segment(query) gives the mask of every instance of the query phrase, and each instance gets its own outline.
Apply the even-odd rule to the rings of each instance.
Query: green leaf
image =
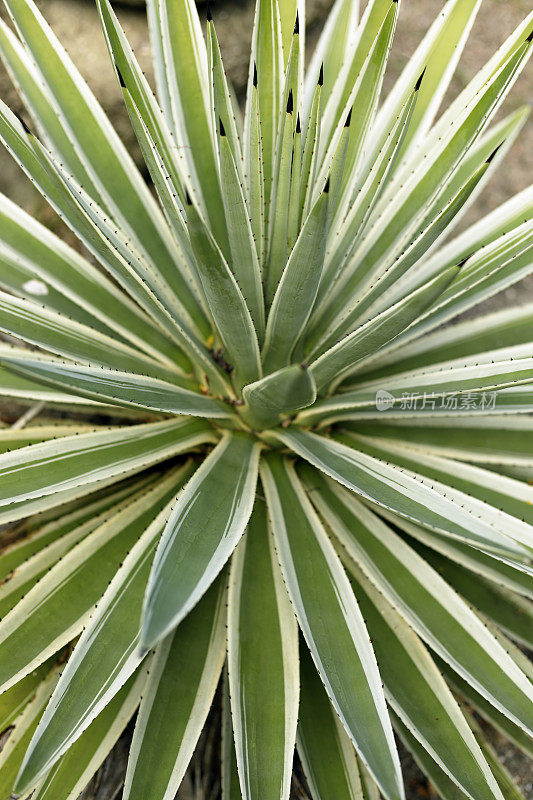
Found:
[[[417,474],[425,479],[436,482],[462,493],[459,502],[479,517],[491,522],[502,533],[528,546],[533,547],[533,488],[496,474],[488,470],[452,459],[446,459],[440,456],[414,450],[408,445],[357,435],[349,434],[347,441],[368,454],[385,460]],[[459,495],[450,491],[449,496],[459,499]]]
[[[97,526],[100,516],[112,507],[117,506],[137,490],[147,488],[154,478],[150,477],[127,481],[118,487],[112,487],[99,493],[91,500],[76,501],[57,510],[52,510],[28,519],[11,528],[17,534],[14,541],[4,543],[0,557],[0,579],[4,580],[12,570],[76,527],[89,522]],[[160,478],[158,474],[156,480]]]
[[[288,447],[295,453],[344,486],[366,499],[411,521],[417,522],[428,528],[462,540],[467,539],[490,551],[505,552],[511,557],[526,553],[524,549],[489,523],[462,508],[459,502],[447,496],[448,486],[434,486],[395,466],[338,442],[318,435],[290,429],[282,432],[269,432],[270,437]]]
[[[337,211],[342,219],[348,209],[354,188],[357,184],[357,174],[361,159],[368,146],[368,140],[378,102],[399,12],[399,3],[392,2],[365,59],[356,72],[350,71],[347,86],[350,90],[349,95],[345,93],[336,112],[338,121],[345,124],[339,111],[343,103],[345,112],[352,108],[356,111],[351,117],[351,124],[344,131],[333,133],[328,149],[324,154],[319,183],[327,165],[331,164],[332,170],[336,156],[333,149],[337,150],[343,135],[347,136],[344,170],[337,189],[341,194]],[[326,130],[331,119],[332,104],[326,104],[323,121]],[[343,64],[339,81],[346,72]],[[337,83],[332,93],[336,93]]]
[[[177,297],[175,289],[177,269],[171,277],[167,279],[151,261],[143,248],[134,246],[126,232],[117,226],[102,207],[98,205],[64,168],[61,163],[53,159],[37,140],[29,138],[35,153],[47,174],[55,181],[58,177],[60,196],[67,192],[67,197],[60,197],[61,206],[75,204],[84,216],[84,229],[89,222],[89,240],[99,256],[104,250],[104,264],[108,262],[110,252],[114,267],[119,256],[121,274],[127,273],[126,285],[130,284],[134,295],[140,298],[149,312],[179,343],[188,353],[193,345],[202,352],[201,337],[208,332],[202,317],[198,320],[198,314],[191,313],[183,301],[192,290],[188,288],[192,282],[187,278],[187,291]],[[175,260],[183,260],[181,250]],[[54,186],[55,194],[59,190]]]
[[[425,553],[430,548],[468,569],[469,575],[476,574],[488,579],[498,585],[510,590],[533,601],[533,588],[531,584],[531,575],[521,571],[517,567],[504,562],[488,553],[484,553],[467,545],[440,536],[392,515],[385,515],[391,522],[409,535],[409,542],[418,552]]]
[[[293,154],[291,168],[291,174],[288,217],[287,242],[289,253],[293,249],[299,233],[301,224],[300,213],[301,175],[302,151],[302,142],[301,123],[298,116],[293,142]]]
[[[179,380],[180,375],[147,357],[143,357],[131,347],[111,337],[57,313],[35,302],[15,297],[0,291],[0,309],[1,319],[0,326],[2,330],[25,341],[74,360],[115,368],[119,366],[123,369]]]
[[[287,415],[312,404],[316,398],[316,387],[312,374],[304,366],[296,365],[291,365],[270,374],[258,381],[244,387],[242,394],[245,405],[241,409],[239,413],[253,428],[264,428],[275,426],[280,420],[283,415]]]
[[[202,200],[202,209],[206,212],[212,229],[224,253],[227,253],[227,235],[224,217],[221,213],[222,203],[219,181],[219,173],[215,150],[213,120],[209,107],[209,96],[206,47],[196,6],[192,0],[163,0],[159,4],[160,26],[173,125],[179,147],[184,148],[191,178],[195,191]]]
[[[533,12],[530,12],[505,40],[499,48],[448,107],[431,130],[427,140],[431,146],[442,134],[443,129],[449,128],[451,122],[456,119],[473,103],[480,92],[494,76],[498,74],[509,60],[523,51],[525,43],[530,45],[531,25],[533,18]]]
[[[129,78],[129,85],[133,83],[130,73],[134,74],[139,91],[135,94],[140,103],[144,100],[143,110],[153,132],[155,127],[159,135],[157,139],[161,151],[165,153],[170,148],[168,131],[166,137],[161,134],[160,113],[142,73],[138,67],[117,21],[109,7],[101,5],[99,10],[102,18],[110,51],[120,63],[122,73]],[[206,321],[199,307],[198,300],[191,291],[187,272],[180,248],[169,242],[161,220],[160,225],[172,258],[178,269],[172,277],[177,289],[175,295],[201,327]],[[52,148],[53,154],[75,178],[77,183],[85,187],[91,197],[107,211],[106,204],[83,168],[81,172],[72,165],[72,159],[63,157],[64,147]],[[72,143],[65,132],[65,128],[53,107],[48,108],[48,100],[44,100],[48,113],[45,127],[49,129],[55,118],[55,125],[60,127],[62,136],[72,148]],[[32,81],[22,80],[22,85],[34,92],[40,83],[38,74]],[[135,249],[143,250],[143,243],[137,240]],[[92,174],[90,165],[86,162],[85,167]],[[25,57],[23,49],[20,56],[23,63]],[[151,215],[155,217],[154,213],[158,209],[151,209]],[[154,265],[159,263],[152,260]],[[48,118],[52,117],[52,123]]]
[[[124,790],[124,800],[138,800],[153,796],[160,798],[170,798],[174,796],[182,780],[207,716],[219,678],[225,655],[225,610],[227,577],[221,576],[200,601],[194,610],[186,617],[173,634],[160,644],[151,665],[149,678],[143,696],[131,746]]]
[[[479,744],[503,793],[506,800],[525,800],[524,796],[519,790],[510,774],[504,766],[498,755],[485,736],[471,713],[467,713],[467,718],[475,737]]]
[[[58,681],[59,675],[58,668],[54,667],[39,687],[33,699],[19,716],[16,721],[14,729],[11,733],[0,754],[0,796],[7,799],[11,797],[16,778],[26,750],[41,717],[52,692]]]
[[[334,388],[348,375],[356,372],[365,358],[374,354],[417,320],[421,312],[434,303],[451,281],[457,276],[459,269],[453,266],[418,290],[361,326],[328,350],[316,360],[312,362],[310,368],[319,389],[330,385]]]
[[[323,478],[313,477],[313,485],[320,488],[311,495],[343,549],[349,561],[357,564],[385,597],[432,648],[494,706],[528,733],[533,729],[533,698],[532,685],[526,676],[473,611],[438,574],[435,570],[384,523],[349,493],[330,482],[326,484]]]
[[[102,514],[96,514],[94,518],[88,517],[80,525],[79,521],[72,523],[72,518],[65,524],[57,526],[57,536],[49,537],[48,545],[38,549],[34,554],[16,564],[0,585],[0,617],[5,617],[11,610],[15,610],[36,583],[40,583],[43,577],[74,547],[111,516],[112,512],[108,507]],[[24,554],[24,547],[12,553],[12,563]],[[14,619],[25,620],[24,614],[21,618],[18,613],[10,616],[11,623]],[[0,627],[3,635],[11,625],[4,625],[2,620]],[[8,664],[17,663],[16,655]],[[117,498],[118,508],[120,508],[119,498]]]
[[[157,539],[161,532],[170,509],[169,503],[152,522],[139,539],[112,580],[90,621],[86,626],[67,664],[25,755],[15,790],[21,794],[32,788],[82,734],[116,694],[141,663],[143,657],[139,654],[141,610],[144,590],[148,579]]]
[[[77,424],[74,422],[70,422],[55,424],[50,421],[49,423],[25,426],[21,428],[8,428],[0,430],[0,453],[4,453],[22,447],[38,443],[65,436],[88,432],[97,429],[97,426],[85,424]],[[2,561],[2,556],[0,556],[0,565]]]
[[[264,269],[265,298],[268,309],[271,305],[287,262],[288,248],[288,229],[291,169],[293,158],[293,137],[295,125],[292,93],[283,114],[280,129],[277,157],[274,167],[274,174],[272,182],[272,197],[276,199],[270,204],[270,215],[268,219],[268,253]],[[265,156],[264,141],[263,143],[263,157]]]
[[[298,11],[294,10],[292,29],[288,30],[290,44],[284,52],[285,72],[283,77],[281,101],[277,135],[278,147],[276,166],[277,171],[275,181],[279,178],[280,152],[279,145],[283,136],[283,126],[290,121],[293,134],[295,133],[298,117],[301,111],[301,80],[303,72],[302,50],[304,30],[302,26],[303,21],[301,17],[304,12],[305,7],[303,2],[298,2]],[[292,105],[291,119],[286,118],[285,114],[287,107]],[[283,16],[285,9],[281,11],[279,2],[280,16]]]
[[[224,671],[222,691],[222,710],[221,733],[221,790],[222,800],[242,800],[235,748],[233,729],[233,723],[231,714],[227,668]]]
[[[473,581],[471,571],[430,551],[419,547],[418,551],[439,573],[444,579],[476,609],[495,623],[513,639],[527,648],[532,649],[533,643],[533,603],[529,600],[521,597],[480,577]]]
[[[338,278],[338,272],[342,265],[355,249],[374,208],[381,196],[386,186],[391,172],[397,159],[397,155],[409,127],[419,91],[417,82],[389,132],[381,148],[377,153],[373,162],[364,169],[358,170],[356,183],[353,188],[349,206],[344,217],[337,215],[330,225],[324,270],[316,304],[314,315],[319,316],[321,303],[335,288],[334,280]]]
[[[239,176],[243,184],[243,162],[238,125],[236,120],[232,95],[232,89],[225,72],[222,60],[218,39],[212,19],[208,19],[207,29],[208,49],[208,65],[211,72],[210,83],[211,106],[215,113],[214,124],[216,129],[218,120],[222,121]],[[222,180],[222,191],[224,191],[224,181]]]
[[[413,735],[409,729],[395,713],[391,711],[391,716],[395,730],[419,767],[443,800],[468,800],[468,797],[438,765],[427,751],[422,746]]]
[[[258,335],[261,340],[264,334],[265,316],[260,267],[246,200],[236,162],[232,153],[229,138],[226,133],[219,135],[220,163],[223,199],[227,222],[231,256],[230,266],[248,307]]]
[[[527,416],[507,417],[503,415],[471,417],[464,418],[456,417],[444,419],[438,418],[393,420],[389,425],[384,422],[378,425],[370,421],[365,424],[365,433],[407,442],[419,449],[428,452],[473,463],[483,464],[489,468],[514,467],[529,469],[533,467],[533,421]],[[347,427],[361,433],[360,423],[349,423]]]
[[[136,710],[146,683],[147,668],[144,664],[133,675],[82,735],[68,750],[40,783],[32,796],[33,800],[69,800],[82,791],[110,752]]]
[[[358,757],[359,768],[364,800],[380,800],[380,794],[379,789],[366,767]]]
[[[490,155],[481,165],[476,164],[473,172],[466,175],[464,184],[460,185],[450,198],[440,196],[440,207],[437,214],[430,213],[420,226],[420,230],[402,253],[369,290],[358,309],[359,319],[363,315],[370,316],[388,307],[392,301],[391,295],[396,296],[396,285],[410,270],[435,244],[449,229],[452,222],[456,222],[486,176],[492,162]]]
[[[258,100],[258,88],[253,84],[250,91],[249,108],[247,112],[246,121],[249,131],[249,147],[245,152],[247,198],[250,215],[250,221],[257,251],[261,272],[265,259],[266,235],[264,213],[264,186],[262,140],[261,127]]]
[[[27,706],[34,698],[39,687],[55,663],[55,659],[51,659],[30,673],[10,689],[3,692],[0,697],[0,732],[4,733],[7,729],[15,724],[17,719]]]
[[[0,24],[0,51],[3,62],[22,97],[28,110],[36,124],[40,135],[50,150],[61,155],[63,161],[81,183],[89,187],[92,194],[102,202],[102,198],[88,168],[87,161],[78,153],[70,132],[65,126],[57,112],[57,106],[44,85],[37,66],[22,42],[9,26],[2,20]]]
[[[132,428],[128,426],[69,437],[24,448],[0,456],[0,472],[2,488],[0,492],[0,506],[5,509],[0,516],[1,521],[26,516],[28,512],[17,508],[16,504],[36,498],[47,498],[46,507],[58,505],[67,490],[75,489],[78,496],[83,496],[93,490],[173,456],[187,451],[202,443],[214,440],[213,432],[204,422],[184,419],[139,425]],[[49,470],[50,459],[55,459],[54,471]],[[10,512],[10,504],[15,504],[15,510]]]
[[[504,234],[509,233],[533,216],[533,187],[528,187],[499,206],[479,221],[470,226],[458,236],[437,249],[437,251],[422,261],[407,275],[405,279],[399,282],[399,286],[408,290],[424,281],[436,271],[461,261],[494,242]],[[500,126],[495,126],[479,143],[478,148],[484,139],[490,136],[492,131]],[[512,117],[518,115],[518,111]]]
[[[314,92],[302,155],[301,176],[301,184],[299,217],[300,225],[307,216],[310,208],[312,195],[314,188],[320,142],[320,125],[322,84],[318,83],[313,87]]]
[[[387,798],[403,798],[403,790],[399,765],[376,662],[363,620],[344,570],[292,467],[276,453],[262,461],[262,482],[266,493],[270,519],[285,582],[301,628],[323,682],[335,708],[359,753],[368,765]]]
[[[176,282],[175,247],[163,218],[144,181],[101,108],[74,65],[41,15],[32,0],[8,0],[7,7],[14,20],[17,30],[31,52],[40,79],[46,88],[55,111],[93,180],[111,213],[136,244],[141,252],[145,250],[152,262],[171,285]]]
[[[438,764],[467,795],[477,799],[502,797],[487,763],[458,706],[430,655],[417,636],[387,600],[377,591],[355,564],[350,567],[355,579],[353,587],[370,633],[380,668],[389,704]]]
[[[150,38],[150,46],[154,66],[155,80],[157,91],[157,97],[167,125],[174,136],[170,95],[170,91],[167,79],[166,66],[166,57],[164,53],[164,49],[162,33],[162,22],[159,10],[159,4],[158,0],[147,0],[146,7],[149,34]]]
[[[301,686],[297,738],[298,753],[314,800],[336,800],[341,797],[347,800],[363,800],[362,790],[357,758],[351,742],[331,704],[308,651],[301,654],[300,671]]]
[[[527,106],[522,106],[494,125],[476,141],[465,158],[460,163],[454,175],[447,184],[439,199],[443,207],[449,204],[453,199],[483,165],[488,161],[488,166],[478,183],[474,187],[463,206],[457,212],[443,234],[437,240],[440,245],[441,239],[449,239],[452,231],[494,175],[502,168],[502,164],[509,152],[530,115],[531,109]],[[435,250],[433,245],[430,250]]]
[[[109,52],[125,95],[129,95],[132,105],[127,107],[129,112],[133,111],[138,123],[145,126],[147,134],[153,142],[170,179],[183,202],[185,198],[181,171],[187,171],[181,165],[182,160],[175,146],[170,129],[152,93],[151,88],[138,63],[121,26],[108,0],[97,0],[97,5]]]
[[[87,621],[93,608],[130,551],[154,518],[178,491],[192,471],[190,464],[166,477],[157,488],[142,492],[126,505],[102,520],[95,519],[94,531],[82,538],[84,527],[75,529],[71,537],[74,545],[53,566],[0,623],[0,686],[6,690],[80,633]]]
[[[144,648],[149,648],[176,627],[196,604],[216,577],[230,556],[244,531],[253,506],[261,445],[245,434],[227,434],[202,464],[187,485],[173,509],[158,547],[145,598],[142,643]]]
[[[105,269],[153,320],[155,324],[167,332],[169,337],[181,347],[191,344],[191,335],[187,338],[186,333],[173,316],[166,310],[152,290],[154,283],[154,274],[139,257],[137,250],[132,250],[130,241],[124,232],[111,223],[106,213],[87,193],[21,124],[0,100],[0,136],[5,145],[43,195]],[[185,370],[190,369],[190,362],[175,347],[176,359]]]
[[[439,658],[437,662],[441,671],[452,688],[458,692],[479,714],[507,739],[511,741],[530,758],[533,758],[533,738],[489,702],[467,682],[456,673]],[[512,655],[516,658],[516,653]]]
[[[446,365],[406,373],[373,382],[347,384],[343,393],[321,401],[301,417],[302,424],[324,420],[357,418],[358,413],[367,412],[372,416],[382,416],[377,403],[380,392],[388,392],[394,403],[400,402],[395,413],[404,414],[413,410],[410,406],[410,397],[415,410],[417,403],[430,411],[440,409],[453,413],[454,408],[469,410],[468,400],[479,396],[480,401],[485,393],[485,403],[489,402],[488,393],[510,387],[519,388],[521,384],[531,384],[533,380],[533,358],[518,359],[472,365],[456,362],[453,367]],[[471,413],[479,414],[483,411],[475,403],[470,405]],[[522,386],[526,396],[526,411],[528,386]],[[401,404],[406,399],[406,405]]]
[[[313,119],[312,107],[314,99],[316,86],[321,68],[323,69],[324,86],[323,93],[326,103],[343,64],[348,61],[358,34],[359,4],[357,0],[336,0],[323,26],[306,72],[304,88],[304,109],[303,118],[305,122]]]
[[[268,317],[264,348],[262,354],[265,371],[273,371],[287,365],[309,317],[315,300],[322,271],[326,240],[326,230],[328,211],[328,192],[324,191],[314,206],[304,224],[279,281]]]
[[[228,616],[228,657],[229,683],[240,786],[244,800],[288,800],[290,789],[298,710],[299,682],[298,639],[297,626],[268,533],[265,503],[257,499],[245,536],[233,556],[230,581]]]
[[[81,411],[89,409],[89,413],[95,410],[101,411],[104,405],[75,395],[70,395],[43,385],[42,383],[26,379],[1,366],[0,367],[0,397],[9,397],[11,401],[21,401],[42,402],[56,406],[62,406],[64,412]],[[27,349],[0,345],[0,354],[24,356],[28,353]],[[138,418],[140,412],[136,411],[115,409],[111,413],[115,416],[126,418]],[[149,415],[148,411],[142,415],[144,419]]]
[[[423,84],[405,146],[406,151],[422,140],[429,129],[438,110],[460,58],[480,5],[480,0],[449,0],[436,18],[415,52],[408,61],[401,74],[385,100],[377,116],[372,133],[373,137],[384,136],[395,120],[420,73],[425,70]],[[368,160],[373,160],[370,152]]]
[[[28,300],[45,297],[47,307],[86,325],[94,327],[101,333],[114,335],[162,361],[168,367],[175,360],[177,348],[152,324],[134,303],[85,258],[3,195],[0,195],[0,216],[2,228],[2,242],[0,246],[0,284],[6,289]]]
[[[281,38],[284,64],[287,66],[287,62],[290,55],[290,48],[293,41],[293,33],[295,26],[295,20],[298,13],[300,18],[299,23],[300,23],[301,37],[305,30],[305,4],[298,0],[289,0],[289,2],[278,3],[280,19]]]
[[[454,173],[456,166],[488,122],[502,100],[514,77],[524,64],[531,50],[530,43],[525,42],[505,59],[503,65],[480,90],[475,99],[455,121],[455,125],[449,125],[439,139],[417,156],[417,167],[406,176],[399,172],[389,184],[374,212],[374,221],[343,274],[323,313],[321,324],[323,331],[334,318],[344,317],[345,330],[358,319],[360,303],[367,293],[395,262],[427,228],[430,221],[442,213],[438,194]]]
[[[415,337],[419,338],[441,325],[529,275],[532,270],[533,236],[533,223],[527,220],[523,224],[508,232],[479,250],[475,250],[462,269],[459,278],[443,295],[435,306],[427,311],[401,342],[403,344]]]
[[[325,95],[330,95],[324,108],[321,127],[320,164],[329,145],[340,120],[344,126],[342,118],[348,111],[352,104],[354,88],[356,92],[359,77],[372,61],[372,52],[380,35],[386,28],[385,21],[397,15],[397,9],[393,9],[391,0],[373,0],[367,4],[359,26],[350,39],[350,44],[338,75],[334,73],[324,74],[326,85]]]
[[[216,327],[227,352],[226,356],[235,372],[234,381],[238,390],[247,383],[259,379],[261,372],[259,346],[251,315],[241,291],[216,242],[210,233],[193,202],[189,197],[187,214],[192,245],[198,264],[198,270],[208,304]]]
[[[522,357],[529,355],[532,337],[530,325],[533,325],[533,303],[527,303],[522,306],[502,309],[442,328],[404,345],[394,346],[368,359],[361,371],[364,375],[364,380],[374,380],[378,377],[415,370],[435,364],[461,360],[466,364],[466,359],[474,363],[493,360],[503,360],[513,356]]]
[[[257,101],[262,139],[262,158],[264,189],[264,218],[268,221],[276,147],[276,135],[280,110],[279,106],[280,102],[282,77],[282,42],[281,27],[278,16],[278,3],[274,0],[258,0],[255,11],[247,92],[244,139],[245,173],[249,174],[250,165],[254,163],[254,148],[258,145],[251,138],[252,128],[254,76],[257,76]]]
[[[78,394],[103,403],[169,413],[214,418],[229,418],[234,416],[230,407],[217,400],[163,380],[116,369],[107,369],[100,367],[83,367],[54,359],[34,358],[10,358],[0,356],[0,363],[25,377],[37,380],[73,394]]]
[[[124,84],[121,88],[124,100],[134,132],[137,138],[145,164],[148,170],[167,221],[180,247],[179,267],[183,271],[188,282],[193,278],[194,282],[193,289],[199,297],[206,313],[201,287],[197,279],[196,268],[192,254],[187,233],[181,198],[184,191],[181,187],[181,180],[173,166],[169,168],[138,108],[128,88]],[[195,315],[196,323],[200,331],[207,335],[209,328],[202,315]]]

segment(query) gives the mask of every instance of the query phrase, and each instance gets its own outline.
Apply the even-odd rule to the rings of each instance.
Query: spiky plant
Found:
[[[0,557],[0,726],[15,726],[0,756],[0,800],[14,793],[37,800],[73,799],[89,780],[138,708],[124,791],[125,800],[172,800],[183,778],[217,690],[221,760],[223,800],[282,800],[289,795],[295,743],[314,800],[400,799],[404,793],[393,728],[446,800],[506,800],[519,796],[470,714],[471,707],[528,753],[533,753],[532,667],[515,643],[533,646],[533,487],[533,369],[532,304],[442,326],[533,270],[533,194],[525,191],[443,246],[442,241],[498,165],[528,115],[523,109],[487,128],[531,50],[531,15],[435,122],[435,117],[479,5],[479,0],[449,0],[381,107],[377,104],[400,4],[371,0],[357,25],[357,0],[337,0],[303,80],[305,13],[295,0],[257,0],[244,125],[222,66],[211,15],[206,42],[193,0],[147,1],[159,100],[155,100],[107,0],[96,0],[117,78],[157,194],[156,202],[90,91],[31,0],[4,0],[17,30],[0,26],[0,51],[33,119],[32,128],[1,105],[0,135],[6,147],[90,254],[84,258],[3,196],[0,200],[0,326],[5,333],[33,346],[1,345],[1,393],[31,407],[18,425],[0,431],[0,523],[23,520]]]

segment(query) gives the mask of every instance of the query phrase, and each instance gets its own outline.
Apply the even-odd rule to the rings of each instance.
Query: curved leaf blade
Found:
[[[409,520],[417,522],[430,529],[464,540],[475,541],[489,551],[508,552],[509,556],[523,555],[526,551],[511,539],[501,534],[498,529],[477,517],[446,496],[446,488],[434,487],[395,466],[328,438],[293,429],[269,434],[272,438],[286,445],[294,452],[342,485],[366,499]]]
[[[174,797],[183,777],[206,719],[220,675],[225,654],[226,635],[225,626],[226,579],[222,575],[202,598],[194,610],[186,617],[173,634],[160,644],[154,657],[140,707],[130,751],[124,789],[124,800],[145,800],[152,795],[163,800],[170,800]]]
[[[142,647],[148,649],[170,632],[196,604],[216,577],[230,556],[244,531],[253,507],[261,445],[245,434],[227,434],[206,459],[189,482],[172,511],[158,547],[146,593],[143,615]]]
[[[237,763],[243,800],[288,800],[290,789],[298,710],[299,683],[298,664],[298,628],[269,539],[265,503],[257,499],[245,536],[233,556],[230,582],[228,616],[228,670]]]
[[[46,442],[17,450],[0,456],[0,506],[6,509],[2,517],[9,518],[9,505],[37,498],[47,497],[49,506],[57,505],[62,501],[58,495],[76,487],[80,496],[111,482],[175,455],[188,451],[202,443],[213,441],[213,433],[206,423],[186,419],[139,425],[132,428],[128,426],[63,438],[57,441]],[[50,459],[55,459],[55,468],[52,473],[49,467]]]
[[[314,800],[336,800],[341,797],[347,800],[364,800],[357,758],[351,742],[333,709],[310,656],[306,651],[301,654],[300,671],[301,686],[297,740],[298,753]]]
[[[193,470],[191,463],[161,481],[158,487],[144,492],[95,526],[95,530],[70,549],[41,579],[0,622],[0,686],[4,691],[11,686],[80,633],[109,583],[143,532],[147,529],[154,518],[178,491]]]
[[[144,590],[148,579],[157,540],[170,509],[171,502],[152,522],[127,556],[121,569],[116,573],[89,623],[85,628],[62,674],[58,684],[28,748],[15,787],[16,792],[23,793],[31,789],[81,735],[117,693],[143,660],[139,652],[141,611]]]
[[[208,397],[190,389],[155,378],[116,369],[85,367],[50,359],[20,358],[1,357],[0,363],[27,378],[37,380],[73,394],[77,394],[103,403],[179,415],[214,418],[228,418],[233,416],[229,407],[216,399]]]
[[[368,577],[420,636],[448,663],[494,706],[527,732],[533,731],[533,686],[526,676],[469,606],[439,575],[434,569],[374,514],[349,493],[332,482],[325,483],[324,478],[316,477],[313,481],[321,488],[312,495],[321,512],[345,550],[348,558],[360,566]]]
[[[266,493],[270,519],[284,578],[303,633],[323,682],[338,714],[358,751],[371,770],[388,800],[399,800],[404,797],[399,762],[393,738],[376,661],[363,620],[344,570],[321,524],[297,479],[294,468],[277,455],[268,455],[262,462],[262,482]]]

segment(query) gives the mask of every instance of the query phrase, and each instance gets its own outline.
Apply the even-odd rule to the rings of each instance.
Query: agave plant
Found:
[[[18,522],[0,556],[0,729],[13,728],[0,755],[0,794],[55,800],[77,797],[137,711],[124,789],[124,800],[172,800],[207,722],[211,752],[220,753],[220,789],[223,800],[282,800],[289,797],[295,747],[314,800],[398,800],[405,796],[393,729],[445,800],[499,800],[521,797],[472,716],[472,708],[529,754],[533,754],[532,666],[517,645],[533,646],[533,423],[533,304],[443,325],[533,271],[533,191],[526,190],[453,239],[449,232],[497,167],[527,118],[527,108],[489,124],[533,49],[531,14],[441,115],[435,118],[477,11],[480,0],[449,0],[383,103],[381,89],[400,3],[371,0],[359,22],[356,0],[336,0],[303,80],[305,9],[300,0],[257,0],[244,121],[223,68],[211,13],[205,39],[193,0],[147,0],[157,87],[156,101],[108,1],[96,0],[109,52],[157,197],[151,192],[77,70],[31,0],[4,0],[16,29],[0,25],[0,51],[33,119],[27,123],[0,105],[0,136],[8,150],[86,249],[82,256],[5,197],[0,197],[0,327],[21,343],[0,346],[1,394],[28,408],[16,425],[0,430],[0,523]]]

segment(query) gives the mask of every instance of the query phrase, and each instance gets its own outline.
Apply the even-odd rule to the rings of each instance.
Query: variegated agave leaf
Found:
[[[93,95],[32,0],[4,0],[14,25],[0,24],[0,52],[27,106],[25,122],[0,102],[0,139],[85,249],[74,250],[8,199],[0,196],[0,330],[9,336],[0,347],[0,395],[23,409],[18,423],[0,428],[0,524],[14,523],[0,553],[0,730],[13,729],[0,755],[0,800],[15,795],[39,800],[77,797],[137,712],[124,789],[124,800],[173,800],[208,719],[210,750],[219,742],[222,800],[289,800],[295,747],[313,800],[403,800],[404,789],[395,737],[399,736],[444,800],[505,800],[520,796],[462,699],[526,753],[533,755],[533,668],[518,646],[533,647],[533,348],[531,304],[458,321],[456,317],[533,272],[533,193],[527,189],[454,238],[449,233],[496,169],[528,115],[523,108],[490,125],[532,51],[533,14],[526,19],[436,121],[481,0],[448,0],[387,97],[381,90],[401,5],[391,0],[369,0],[360,20],[357,0],[336,0],[306,73],[304,0],[257,0],[243,122],[224,65],[210,10],[205,33],[193,0],[146,0],[158,97],[141,71],[109,0],[96,0],[112,64],[156,194],[144,181]]]

